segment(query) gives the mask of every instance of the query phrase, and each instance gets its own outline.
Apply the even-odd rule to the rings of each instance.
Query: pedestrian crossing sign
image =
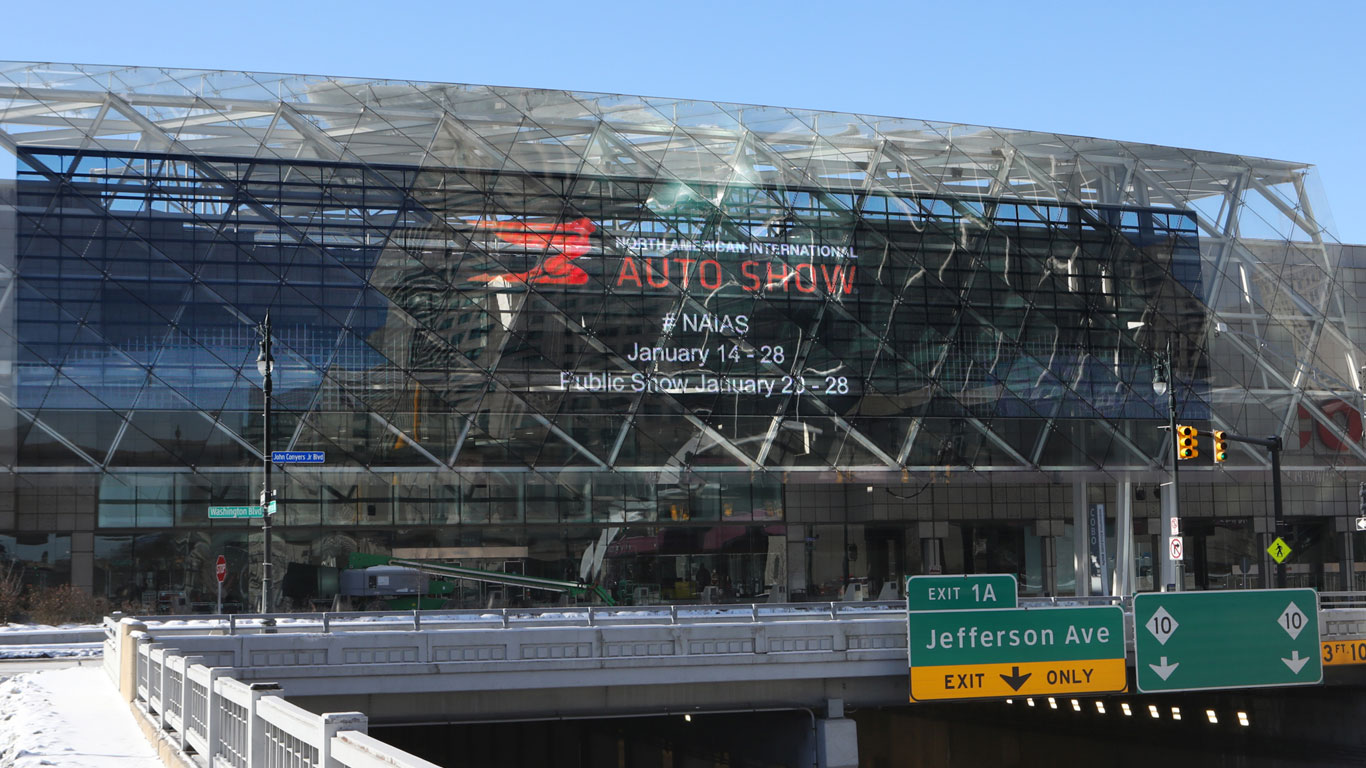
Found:
[[[1281,537],[1277,537],[1270,545],[1267,550],[1277,564],[1282,564],[1288,557],[1292,551],[1290,547]]]

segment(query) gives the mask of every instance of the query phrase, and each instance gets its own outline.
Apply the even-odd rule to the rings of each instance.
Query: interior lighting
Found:
[[[1215,710],[1211,709],[1207,709],[1206,713],[1209,724],[1218,724],[1218,720],[1217,715]]]
[[[1057,710],[1057,703],[1054,697],[1048,697],[1048,703],[1051,709]]]
[[[1122,713],[1127,717],[1132,715],[1132,712],[1130,706],[1127,702],[1122,702],[1121,707]]]
[[[1160,718],[1160,713],[1157,706],[1149,704],[1149,710],[1150,716],[1155,719]]]
[[[691,714],[685,714],[684,717],[685,722],[691,722],[692,720]]]
[[[1105,704],[1101,701],[1098,700],[1094,703],[1098,713],[1103,715],[1106,714]]]
[[[1027,698],[1026,700],[1027,706],[1032,707],[1036,706],[1035,705],[1033,698]]]
[[[1171,709],[1172,720],[1179,721],[1181,720],[1181,712],[1179,707],[1173,706]]]
[[[1081,711],[1081,706],[1078,700],[1072,698],[1071,704],[1074,711],[1079,712]]]
[[[1238,720],[1240,725],[1245,727],[1250,726],[1250,721],[1248,716],[1246,712],[1240,711],[1237,714]]]
[[[1005,701],[1005,703],[1009,704],[1013,704],[1013,699],[1007,698]]]

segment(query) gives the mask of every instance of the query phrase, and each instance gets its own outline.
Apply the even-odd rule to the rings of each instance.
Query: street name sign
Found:
[[[272,463],[290,463],[321,464],[325,463],[325,452],[321,451],[272,451],[271,456]]]
[[[906,587],[907,603],[909,611],[1008,608],[1017,608],[1018,579],[1012,574],[970,574],[966,575],[917,575],[908,577]]]
[[[210,506],[208,509],[208,518],[213,519],[238,518],[259,518],[263,516],[261,507],[257,506]]]
[[[910,679],[910,700],[918,702],[964,699],[1121,692],[1127,690],[1123,612],[1119,606],[980,610],[908,611]]]
[[[1322,679],[1322,650],[1319,634],[1317,593],[1312,589],[1275,589],[1153,593],[1136,594],[1134,601],[1136,682],[1140,692],[1155,692],[1318,684]]]

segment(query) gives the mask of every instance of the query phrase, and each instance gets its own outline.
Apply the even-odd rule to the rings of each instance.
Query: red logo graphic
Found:
[[[478,228],[491,230],[500,239],[510,244],[523,247],[530,251],[543,251],[549,254],[535,267],[525,272],[487,273],[476,275],[469,279],[474,282],[516,282],[558,285],[582,285],[588,282],[588,273],[571,262],[589,251],[591,245],[588,236],[597,228],[588,218],[581,218],[570,222],[554,224],[494,221],[477,221],[472,224]]]

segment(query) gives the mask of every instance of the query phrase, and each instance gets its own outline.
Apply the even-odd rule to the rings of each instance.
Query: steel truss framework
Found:
[[[715,471],[906,472],[966,464],[979,471],[1144,470],[1163,465],[1163,442],[1149,436],[1161,416],[1150,386],[1152,352],[1167,333],[1179,335],[1177,373],[1191,417],[1237,432],[1295,437],[1307,416],[1336,446],[1298,463],[1352,469],[1366,466],[1366,453],[1337,402],[1359,409],[1361,352],[1348,316],[1352,297],[1338,270],[1339,248],[1314,210],[1312,167],[1303,164],[1090,138],[905,119],[620,95],[292,75],[8,62],[0,66],[0,144],[20,158],[19,232],[66,243],[61,259],[76,263],[93,236],[64,230],[62,221],[97,218],[102,237],[142,238],[141,248],[166,262],[177,292],[161,295],[162,336],[141,348],[108,335],[27,266],[24,240],[6,261],[0,307],[18,367],[0,394],[20,431],[63,446],[60,459],[26,459],[21,445],[9,464],[30,471],[118,471],[127,445],[170,444],[138,416],[141,410],[194,412],[205,423],[192,452],[178,434],[166,461],[141,463],[172,471],[238,471],[257,455],[250,422],[227,414],[251,411],[253,334],[261,302],[229,294],[130,222],[140,215],[191,222],[211,237],[253,230],[342,264],[356,248],[380,255],[367,265],[347,264],[360,278],[318,311],[336,314],[335,347],[320,351],[283,331],[277,345],[311,385],[277,407],[296,414],[289,448],[320,448],[316,413],[363,413],[394,449],[321,472],[384,465],[385,471],[675,471],[708,450],[726,457]],[[1117,336],[1112,359],[1054,363],[1070,329],[1052,327],[1052,348],[1030,348],[1023,330],[1009,339],[1061,396],[1043,404],[951,332],[918,358],[893,341],[905,324],[897,308],[922,296],[906,279],[876,326],[826,286],[814,324],[858,324],[873,357],[915,371],[923,395],[904,400],[895,434],[878,433],[880,418],[827,397],[790,398],[741,414],[763,428],[728,430],[723,418],[674,397],[659,413],[687,424],[685,438],[652,434],[645,394],[613,399],[544,398],[541,384],[487,362],[522,357],[532,329],[573,337],[581,354],[639,372],[576,311],[530,287],[469,300],[494,322],[480,363],[466,346],[447,344],[431,364],[417,347],[432,325],[400,297],[435,274],[437,293],[453,290],[430,265],[386,279],[378,266],[424,261],[431,249],[479,248],[486,263],[509,271],[508,257],[468,236],[469,209],[482,221],[569,219],[575,185],[600,185],[601,219],[626,219],[607,205],[653,209],[677,240],[744,240],[759,231],[815,232],[816,241],[891,252],[954,299],[957,322],[992,327],[990,296],[1027,293],[1005,272],[996,295],[944,280],[949,257],[867,234],[869,199],[886,200],[880,219],[943,234],[941,247],[981,255],[1013,248],[1004,218],[1113,231],[1124,212],[1138,212],[1136,231],[1151,231],[1165,211],[1184,213],[1186,223],[1159,225],[1199,249],[1196,279],[1177,278],[1180,244],[1155,257],[1169,271],[1152,296],[1110,304],[1105,332]],[[175,377],[172,356],[188,345],[214,360],[230,381],[214,404]],[[1097,364],[1109,367],[1122,406],[1087,410],[1086,431],[1105,446],[1086,448],[1065,401],[1084,401]],[[142,375],[122,400],[83,380],[77,347]],[[1083,293],[1117,275],[1076,264],[1082,245],[1043,260],[1049,279]],[[47,299],[66,335],[54,345],[24,332],[23,295]],[[404,350],[350,334],[353,321],[371,311],[369,289],[389,299],[381,338],[404,329]],[[1008,435],[999,411],[980,406],[983,379],[996,398],[1020,397],[1030,428]],[[540,458],[492,460],[475,448],[536,431]],[[195,319],[207,303],[232,316],[240,332],[227,339],[194,338]],[[107,410],[114,426],[94,441],[75,437],[69,411]],[[437,434],[424,434],[415,417],[424,396],[455,415]],[[1202,306],[1194,326],[1162,316],[1183,286]],[[577,414],[596,414],[612,433],[593,441],[572,424]],[[674,312],[710,312],[705,296],[671,293]],[[632,461],[631,446],[654,437],[665,460]],[[527,207],[517,211],[494,189],[514,178]],[[364,177],[366,199],[348,198],[328,186]],[[688,200],[691,229],[659,212]],[[603,255],[641,259],[644,254],[604,239]],[[1264,458],[1250,451],[1229,464],[1234,469],[1263,469]],[[287,186],[309,175],[312,197],[291,198]],[[812,364],[821,353],[817,340],[805,340],[797,355]],[[60,390],[83,393],[85,409],[52,395]],[[26,364],[47,387],[25,390]],[[267,194],[258,183],[264,166],[277,186]],[[106,282],[124,278],[91,261]],[[646,328],[647,338],[668,339],[667,329]],[[744,196],[751,214],[736,213],[735,197]],[[975,364],[988,374],[950,373]],[[25,184],[43,192],[26,203]]]

